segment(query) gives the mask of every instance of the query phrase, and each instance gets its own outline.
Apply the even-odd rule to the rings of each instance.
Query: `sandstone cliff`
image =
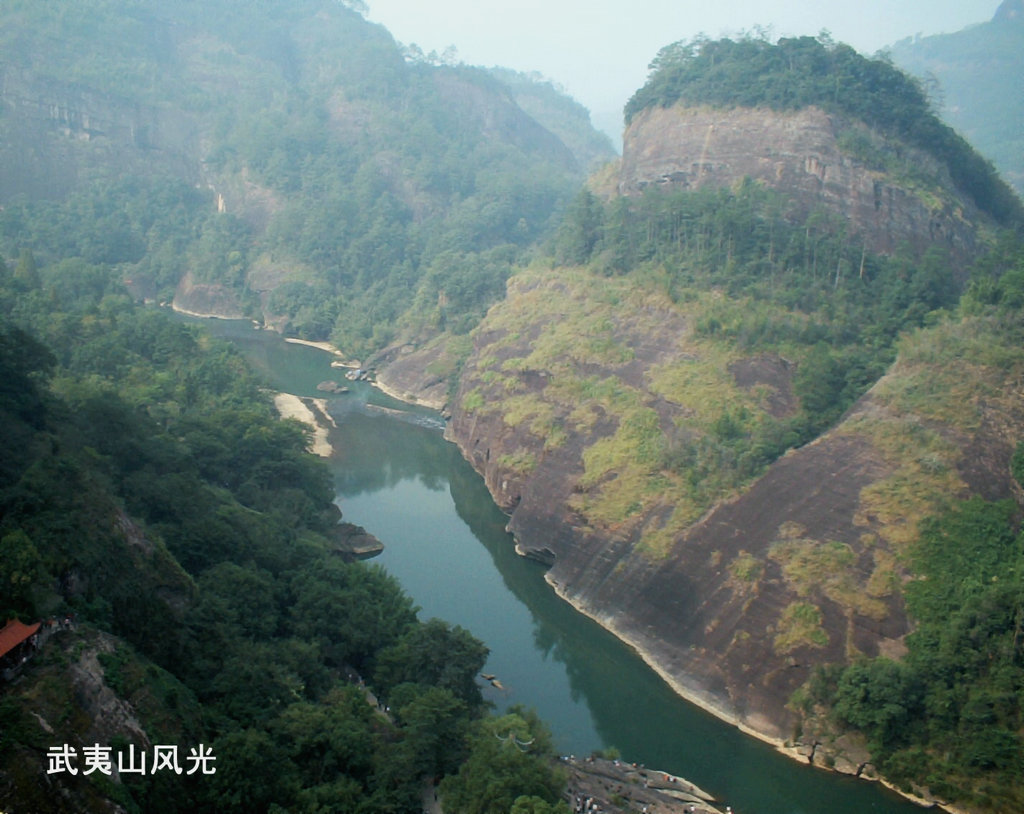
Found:
[[[746,354],[702,341],[692,329],[705,303],[673,304],[665,297],[579,271],[545,269],[512,278],[507,300],[492,309],[476,335],[475,348],[464,368],[448,432],[506,511],[520,551],[551,564],[548,580],[563,597],[629,642],[682,694],[736,723],[773,740],[793,737],[796,716],[787,703],[817,665],[862,655],[899,655],[908,626],[898,587],[906,577],[904,555],[921,519],[948,497],[977,493],[991,499],[1012,494],[1007,462],[1024,426],[1024,397],[1019,350],[1008,365],[987,363],[981,348],[999,340],[984,324],[951,325],[919,332],[904,342],[897,365],[829,433],[777,460],[761,476],[733,491],[710,492],[684,480],[644,452],[651,442],[700,438],[699,415],[714,397],[769,416],[793,411],[793,362],[775,354]]]
[[[85,85],[46,78],[14,65],[0,63],[0,201],[8,201],[20,195],[35,199],[61,198],[96,174],[167,172],[193,182],[199,181],[199,127],[194,117],[180,110],[148,104],[91,88]]]
[[[953,185],[944,169],[924,152],[887,145],[864,125],[850,123],[813,107],[795,111],[778,111],[762,108],[675,107],[649,107],[635,116],[625,135],[617,193],[634,196],[651,187],[693,189],[708,186],[729,187],[746,177],[784,191],[794,213],[804,216],[818,208],[842,217],[848,228],[847,238],[871,252],[891,253],[905,243],[920,254],[932,247],[943,250],[962,268],[977,252],[977,212],[952,191]],[[886,151],[902,168],[896,173],[884,169]]]

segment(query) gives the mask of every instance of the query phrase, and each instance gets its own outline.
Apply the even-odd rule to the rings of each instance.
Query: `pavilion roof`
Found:
[[[15,619],[10,619],[0,631],[0,658],[1,658],[35,633],[40,628],[40,623],[36,623],[31,625],[26,625]]]

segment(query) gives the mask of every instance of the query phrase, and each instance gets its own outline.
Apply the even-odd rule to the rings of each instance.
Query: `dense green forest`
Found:
[[[227,204],[223,217],[206,220],[188,240],[204,257],[187,256],[173,269],[127,268],[138,289],[157,299],[170,299],[183,271],[192,271],[196,282],[222,284],[254,317],[266,314],[292,335],[333,341],[358,358],[394,340],[399,323],[409,338],[445,330],[464,334],[502,292],[505,278],[534,241],[551,229],[558,212],[583,179],[584,163],[612,153],[568,99],[560,105],[551,86],[530,93],[528,77],[505,75],[521,98],[540,99],[546,115],[580,150],[580,160],[566,144],[516,105],[509,85],[482,69],[407,59],[388,33],[343,4],[312,0],[303,3],[165,2],[16,3],[4,9],[4,64],[34,77],[30,93],[77,96],[84,88],[94,94],[90,105],[149,110],[152,123],[146,136],[158,155],[177,151],[200,172],[192,181],[211,192],[191,205],[214,211],[216,191]],[[102,133],[75,153],[94,179],[123,177],[122,153],[107,154]],[[0,119],[0,133],[18,133],[18,121]]]
[[[203,146],[197,177],[126,172],[85,138],[82,184],[58,201],[32,194],[3,202],[0,218],[0,609],[27,620],[73,612],[79,623],[39,655],[26,682],[0,698],[0,764],[22,797],[42,812],[51,804],[31,779],[55,739],[77,744],[78,717],[65,674],[81,653],[98,649],[106,683],[141,710],[153,741],[212,745],[221,771],[209,782],[137,778],[120,785],[79,776],[71,788],[86,799],[112,798],[131,811],[417,811],[425,778],[437,780],[453,811],[555,811],[561,786],[543,724],[524,709],[489,718],[475,681],[487,649],[465,629],[423,620],[398,585],[379,568],[341,560],[331,542],[339,519],[325,470],[306,453],[306,431],[277,418],[261,385],[234,350],[135,302],[143,296],[167,301],[185,276],[232,291],[243,309],[305,339],[327,339],[360,358],[398,339],[470,333],[522,263],[539,254],[626,287],[663,293],[675,304],[699,303],[696,339],[748,353],[773,352],[795,362],[796,414],[781,418],[733,408],[674,438],[638,419],[602,463],[639,465],[647,484],[683,483],[699,513],[749,484],[776,459],[832,427],[893,362],[901,333],[974,318],[978,344],[1024,343],[1024,252],[1020,247],[1021,205],[986,162],[936,119],[921,84],[842,45],[811,38],[678,43],[663,50],[625,114],[672,103],[824,108],[936,155],[965,194],[1006,229],[964,280],[941,253],[872,255],[848,238],[844,222],[822,210],[794,222],[783,195],[755,185],[604,200],[580,188],[582,155],[601,155],[577,109],[521,76],[407,59],[387,32],[364,21],[352,4],[287,0],[101,0],[43,3],[14,0],[4,6],[0,38],[4,67],[189,122]],[[793,702],[865,734],[885,776],[995,811],[1021,810],[1024,578],[1017,506],[976,501],[949,504],[912,549],[905,600],[917,626],[904,661],[867,660],[823,670]],[[44,737],[26,703],[56,727]],[[1024,478],[1024,451],[1011,462],[1018,485]],[[512,735],[533,745],[525,752],[501,741]],[[14,117],[4,116],[0,136],[15,131]],[[369,704],[366,689],[391,710]]]
[[[107,209],[84,213],[73,201],[18,222],[29,235],[59,213],[74,231],[42,261],[29,248],[13,254],[5,231],[0,283],[0,611],[26,620],[74,614],[76,630],[57,633],[0,701],[0,760],[11,805],[45,813],[62,805],[35,780],[54,742],[81,747],[86,727],[65,675],[82,653],[97,648],[107,685],[134,704],[151,742],[212,747],[218,772],[205,776],[142,775],[115,785],[100,772],[65,779],[79,802],[113,799],[129,811],[407,811],[419,808],[424,779],[444,778],[444,789],[476,810],[492,798],[536,797],[544,807],[556,804],[561,788],[542,723],[515,709],[499,719],[488,719],[475,679],[488,650],[465,630],[434,619],[425,623],[395,581],[378,567],[345,561],[333,551],[332,533],[339,520],[327,469],[306,451],[307,430],[278,418],[265,391],[236,351],[156,311],[135,307],[118,280],[118,268],[99,258],[59,257],[57,247],[88,246],[88,234],[103,234]],[[494,728],[535,742],[528,752],[494,750]],[[29,710],[53,724],[47,735]],[[131,741],[118,734],[114,747]]]
[[[649,80],[629,101],[624,109],[627,123],[645,108],[683,102],[693,105],[764,107],[783,110],[813,106],[863,122],[890,138],[930,152],[945,166],[959,190],[1005,227],[1024,222],[1020,201],[990,163],[977,154],[965,140],[937,117],[921,82],[897,69],[887,59],[863,57],[850,46],[834,43],[826,37],[780,38],[776,44],[759,38],[681,41],[663,48],[651,64]]]

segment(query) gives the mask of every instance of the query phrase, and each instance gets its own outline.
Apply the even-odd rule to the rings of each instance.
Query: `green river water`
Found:
[[[558,748],[566,754],[589,754],[592,750],[614,745],[626,760],[681,775],[719,797],[738,814],[908,814],[921,809],[878,785],[803,766],[679,698],[632,650],[558,598],[544,581],[542,566],[515,555],[504,516],[492,501],[481,479],[442,436],[443,422],[435,413],[395,402],[367,384],[348,384],[323,350],[285,342],[272,332],[254,330],[249,322],[205,320],[208,330],[236,343],[273,388],[301,396],[324,397],[315,385],[328,378],[350,385],[351,393],[329,398],[330,409],[338,424],[329,437],[335,451],[329,460],[336,486],[337,500],[346,520],[363,526],[383,541],[387,549],[375,561],[396,576],[421,609],[421,618],[438,617],[468,629],[491,648],[486,670],[497,675],[505,690],[486,688],[485,695],[500,710],[517,703],[535,708],[551,728]]]

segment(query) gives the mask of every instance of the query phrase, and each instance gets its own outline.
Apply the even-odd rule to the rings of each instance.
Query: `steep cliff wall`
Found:
[[[45,79],[13,65],[0,65],[0,202],[22,195],[32,198],[60,198],[94,173],[151,173],[158,170],[196,182],[199,178],[199,134],[196,121],[183,111],[146,105],[69,82]]]
[[[683,694],[729,720],[769,738],[790,739],[796,718],[788,699],[819,664],[844,661],[856,655],[900,654],[908,625],[900,594],[907,543],[915,537],[918,523],[948,497],[978,493],[992,499],[1012,494],[1006,463],[1024,425],[1020,352],[1008,366],[991,366],[976,357],[978,325],[949,326],[920,333],[905,341],[900,360],[831,432],[775,461],[762,475],[731,492],[705,493],[644,452],[651,439],[698,438],[694,419],[716,395],[751,412],[783,416],[794,410],[792,362],[773,354],[744,355],[701,340],[692,329],[706,303],[675,305],[662,296],[577,271],[553,269],[513,277],[507,300],[492,309],[477,334],[475,348],[464,368],[448,431],[506,511],[520,551],[551,564],[548,579],[562,596],[629,642]]]
[[[976,213],[950,191],[953,183],[936,161],[919,151],[885,145],[863,125],[846,123],[814,107],[795,111],[743,108],[689,107],[678,105],[669,108],[651,107],[637,114],[625,134],[618,192],[633,196],[652,186],[692,189],[708,186],[730,186],[746,177],[784,191],[794,210],[804,216],[818,207],[842,217],[849,226],[849,239],[873,252],[890,253],[905,243],[919,254],[934,246],[947,253],[962,267],[976,254]],[[898,174],[882,170],[886,154],[906,169]]]

